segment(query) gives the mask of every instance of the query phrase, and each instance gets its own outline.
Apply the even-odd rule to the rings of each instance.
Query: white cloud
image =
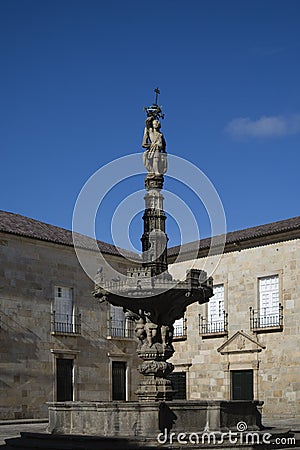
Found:
[[[227,125],[226,130],[231,136],[236,137],[276,137],[300,133],[300,114],[295,115],[286,116],[272,116],[268,117],[264,116],[256,120],[252,120],[249,118],[238,118],[234,119]]]

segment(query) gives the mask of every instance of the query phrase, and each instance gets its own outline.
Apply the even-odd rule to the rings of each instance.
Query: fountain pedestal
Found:
[[[195,302],[204,303],[212,296],[212,279],[207,280],[206,272],[195,269],[188,270],[185,281],[176,281],[166,272],[154,277],[151,268],[142,267],[138,269],[129,269],[126,278],[117,282],[106,282],[96,277],[94,297],[107,300],[111,305],[123,307],[128,317],[135,321],[135,333],[138,341],[137,354],[143,361],[138,368],[143,377],[136,393],[140,401],[153,401],[172,400],[173,394],[173,388],[168,376],[173,370],[173,365],[167,361],[175,352],[172,344],[173,336],[173,325],[176,319],[182,318],[187,306]]]

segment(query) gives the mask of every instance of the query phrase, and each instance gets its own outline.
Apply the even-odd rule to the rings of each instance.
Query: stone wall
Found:
[[[194,304],[189,307],[186,314],[187,322],[187,339],[174,344],[176,351],[171,361],[176,367],[176,371],[187,371],[187,394],[189,399],[222,399],[227,400],[231,399],[230,370],[253,369],[254,399],[264,401],[263,413],[266,418],[282,417],[300,417],[300,239],[293,240],[250,248],[223,254],[219,265],[213,274],[214,284],[225,284],[225,309],[228,314],[228,333],[222,336],[214,335],[202,337],[199,332],[199,314],[203,316],[207,315],[207,305]],[[251,331],[249,307],[258,308],[258,278],[278,274],[279,278],[279,300],[283,307],[283,330],[265,329],[263,333]],[[191,260],[172,265],[169,270],[175,278],[180,277],[191,264]],[[197,260],[193,268],[202,268],[205,258]],[[210,264],[208,259],[206,267]]]
[[[137,361],[135,354],[136,342],[132,339],[107,339],[108,307],[106,303],[100,303],[92,297],[93,283],[81,268],[72,247],[1,233],[0,248],[1,265],[0,274],[0,419],[41,418],[48,416],[46,402],[56,401],[55,362],[57,357],[70,358],[74,360],[74,400],[111,400],[111,362],[115,360],[127,362],[128,399],[132,400],[136,399],[134,392],[138,386]],[[73,288],[76,313],[81,314],[81,334],[65,334],[51,333],[51,312],[53,305],[55,285]],[[125,271],[126,264],[122,258],[108,255],[111,264],[119,267],[119,271]],[[97,255],[90,251],[90,258],[95,259],[95,268],[97,264]]]
[[[74,399],[81,401],[111,401],[111,364],[114,360],[127,362],[128,400],[134,400],[139,378],[136,368],[140,361],[135,355],[136,342],[131,339],[107,339],[108,307],[106,303],[99,304],[92,296],[93,283],[83,271],[71,247],[5,233],[1,233],[0,246],[0,419],[27,418],[39,418],[47,416],[46,402],[56,401],[55,362],[57,357],[74,358]],[[203,337],[199,334],[199,314],[206,316],[207,305],[191,305],[187,311],[187,338],[174,343],[176,352],[172,359],[177,371],[187,371],[187,397],[192,400],[231,400],[230,374],[232,370],[252,369],[254,376],[254,399],[264,401],[263,413],[266,418],[285,417],[300,417],[300,269],[300,239],[286,241],[228,252],[223,255],[219,265],[213,274],[215,284],[225,284],[225,309],[228,314],[228,332],[222,336],[214,335]],[[280,291],[280,301],[283,307],[283,330],[251,331],[249,307],[258,308],[258,278],[275,274],[279,275]],[[51,334],[51,311],[53,303],[55,286],[73,287],[76,311],[81,314],[81,333],[77,335]],[[188,260],[171,266],[169,271],[176,277],[183,276],[192,263]],[[108,255],[109,261],[122,272],[126,270],[127,262],[119,257]],[[202,269],[205,258],[197,259],[194,268]],[[97,268],[97,255],[88,251],[89,258],[94,259]],[[206,271],[212,262],[206,260]]]

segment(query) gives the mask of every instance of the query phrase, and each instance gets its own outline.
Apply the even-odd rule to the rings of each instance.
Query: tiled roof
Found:
[[[277,235],[297,230],[299,230],[299,237],[300,235],[300,216],[276,222],[266,224],[232,232],[228,232],[226,236],[226,244],[238,244],[243,242],[261,238],[266,238],[272,235]],[[211,238],[206,238],[199,241],[195,241],[181,246],[172,247],[168,249],[168,257],[176,256],[181,249],[181,254],[192,252],[195,248],[199,247],[199,251],[210,248]],[[219,238],[218,242],[221,242]]]
[[[50,242],[73,247],[72,231],[68,230],[17,214],[0,210],[0,231],[12,234]],[[101,241],[97,241],[100,251],[107,254],[116,255],[120,256],[120,254],[138,260],[139,256],[135,253],[124,250],[112,245]],[[76,234],[79,238],[81,248],[84,248],[94,250],[95,248],[93,239],[87,236]]]
[[[9,212],[0,211],[0,231],[13,234],[69,246],[73,246],[72,232],[68,230],[23,216]],[[243,243],[243,242],[265,238],[269,236],[284,235],[282,234],[298,230],[300,235],[300,216],[241,230],[226,233],[226,245]],[[209,249],[212,238],[206,238],[204,239],[179,246],[172,247],[168,249],[168,257],[177,256],[180,249],[182,255],[193,251],[198,247],[199,251]],[[132,259],[140,260],[139,255],[117,247],[102,241],[97,241],[100,251],[104,253],[118,256],[123,255],[127,255]],[[80,247],[93,250],[94,248],[94,240],[88,236],[78,235],[80,238]],[[216,239],[217,243],[220,240]]]

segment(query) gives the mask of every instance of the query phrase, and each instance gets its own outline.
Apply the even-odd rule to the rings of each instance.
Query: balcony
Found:
[[[228,334],[228,315],[224,310],[223,315],[223,317],[219,320],[208,320],[207,317],[206,317],[199,315],[199,333],[202,337],[203,338],[208,338],[219,337],[224,336]]]
[[[79,313],[78,315],[72,314],[74,315],[59,314],[54,311],[51,315],[51,334],[68,335],[81,335],[81,316]]]
[[[108,337],[113,338],[120,339],[127,338],[131,339],[135,338],[134,329],[136,324],[132,321],[127,319],[125,320],[117,320],[111,319],[109,323],[108,330]]]
[[[283,308],[280,303],[277,310],[270,311],[270,308],[266,308],[259,310],[255,310],[250,306],[250,327],[252,331],[257,332],[263,332],[282,331],[283,327]]]
[[[174,341],[185,340],[187,337],[187,331],[186,318],[184,318],[182,319],[176,320],[174,324],[173,339]]]

